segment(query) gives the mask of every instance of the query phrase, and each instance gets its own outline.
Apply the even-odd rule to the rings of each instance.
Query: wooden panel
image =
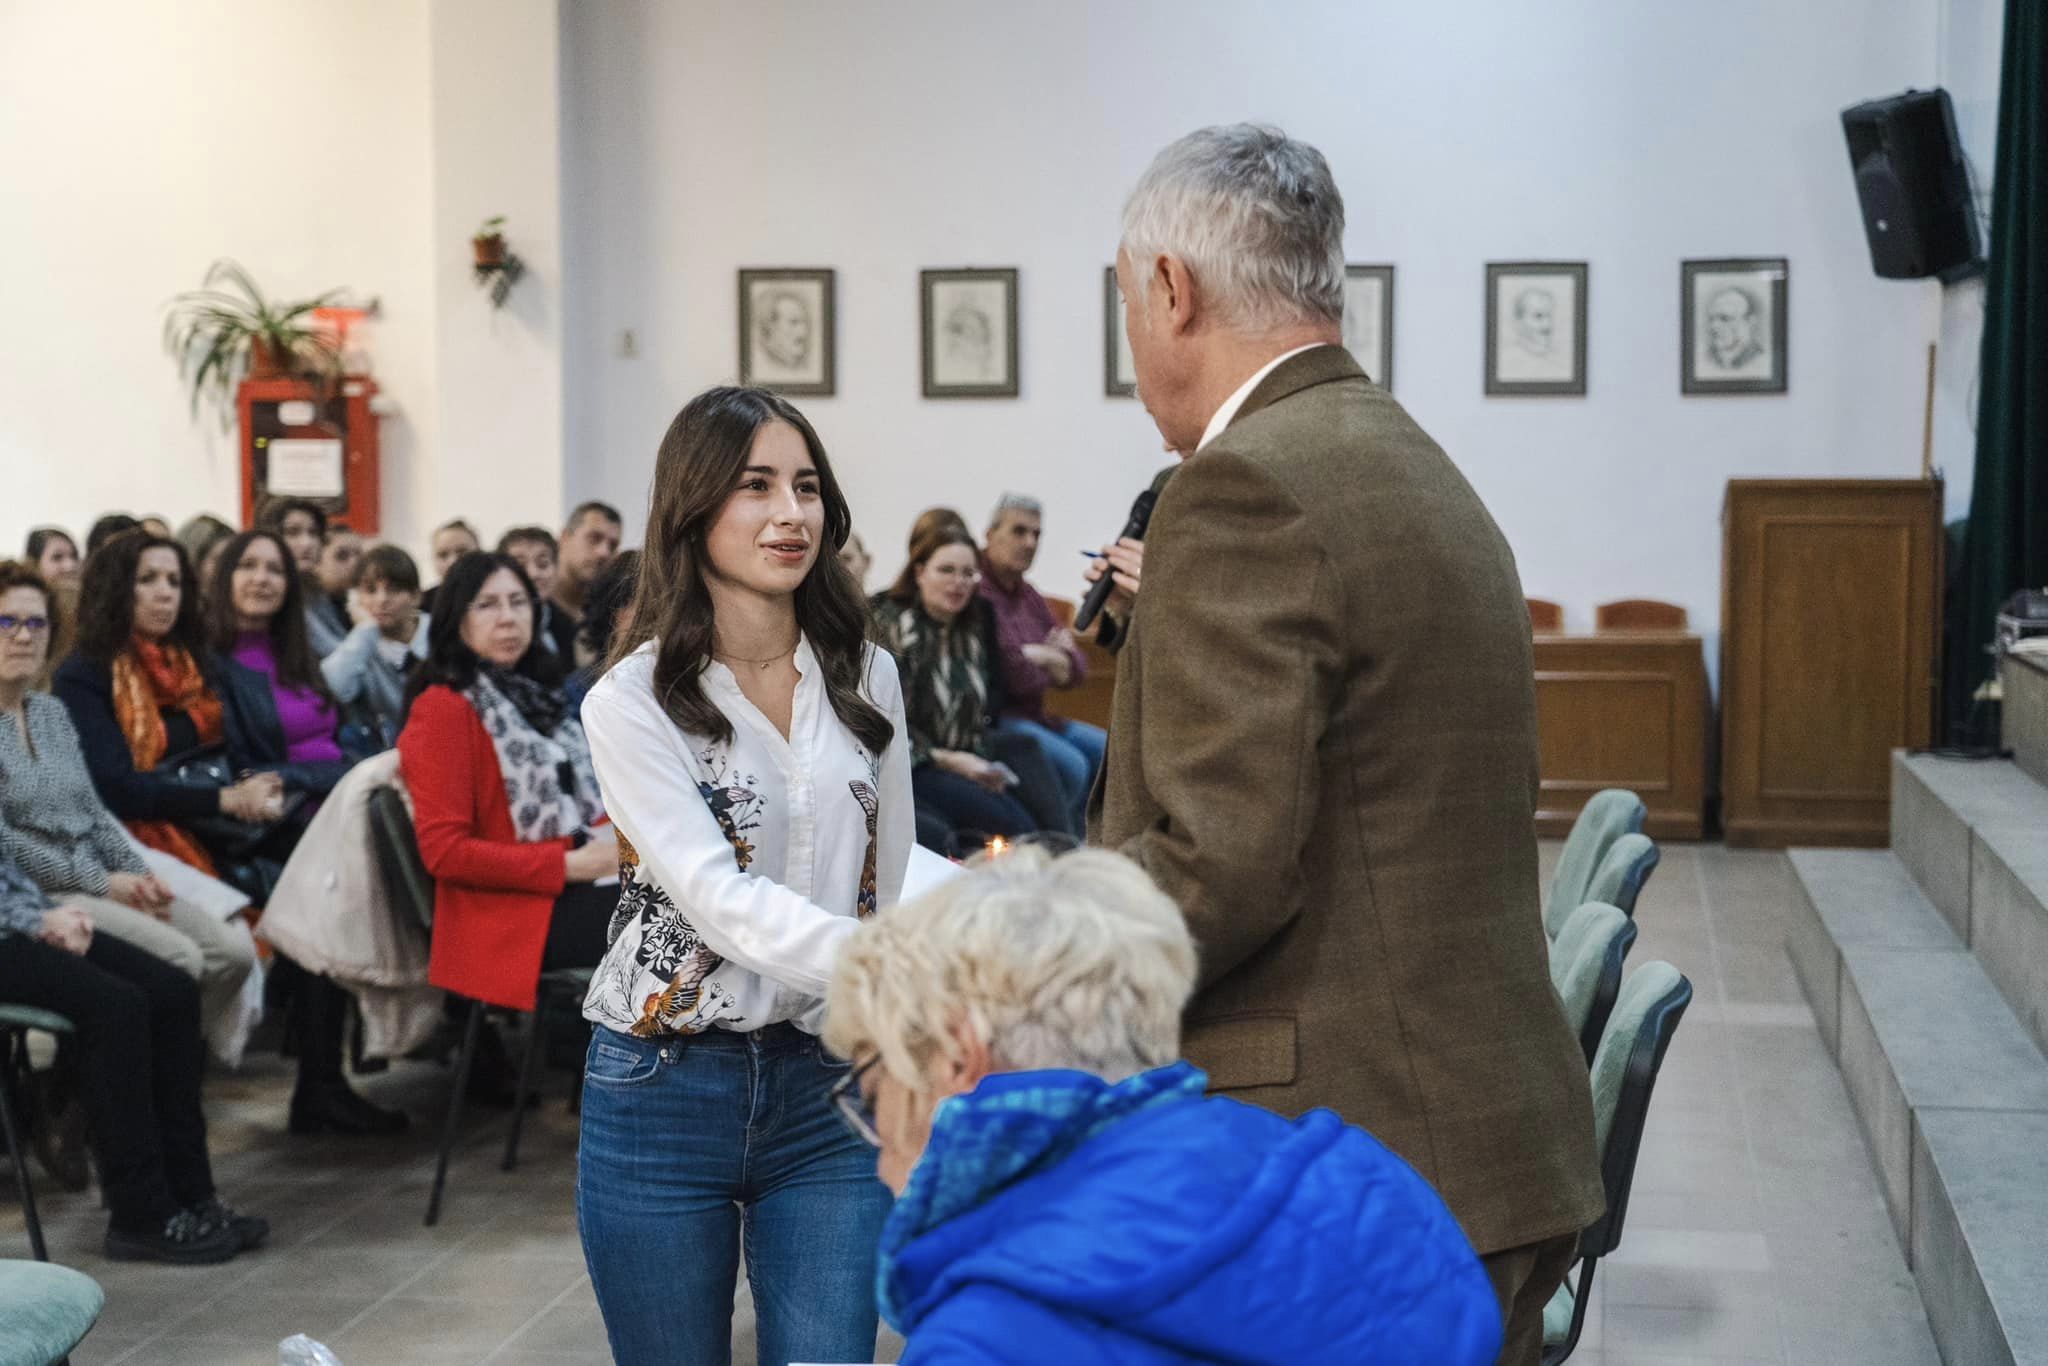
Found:
[[[1539,635],[1535,640],[1536,695],[1539,735],[1541,792],[1537,820],[1539,834],[1565,835],[1587,799],[1602,788],[1623,787],[1636,791],[1650,809],[1645,827],[1657,838],[1697,839],[1704,833],[1709,702],[1701,640],[1687,633],[1638,631],[1586,636]]]
[[[1940,486],[1922,481],[1843,480],[1839,481],[1732,481],[1724,514],[1723,724],[1724,822],[1730,844],[1884,844],[1889,834],[1889,754],[1894,748],[1924,746],[1932,736],[1941,571]]]
[[[1688,624],[1687,612],[1682,606],[1654,600],[1629,599],[1598,605],[1595,612],[1595,628],[1600,631],[1627,630],[1651,630],[1684,631]]]
[[[1526,601],[1532,624],[1532,631],[1536,633],[1554,633],[1563,631],[1564,615],[1562,606],[1556,602],[1529,597]]]

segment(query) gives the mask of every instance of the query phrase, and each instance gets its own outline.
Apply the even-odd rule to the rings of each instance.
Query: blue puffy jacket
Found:
[[[1182,1062],[1114,1085],[1074,1071],[1001,1074],[939,1107],[931,1140],[885,1230],[879,1288],[884,1312],[909,1341],[903,1366],[949,1363],[1155,1363],[1202,1362],[1490,1364],[1502,1345],[1497,1303],[1478,1259],[1442,1201],[1412,1169],[1363,1131],[1322,1110],[1295,1121],[1227,1099],[1203,1097],[1203,1074]]]

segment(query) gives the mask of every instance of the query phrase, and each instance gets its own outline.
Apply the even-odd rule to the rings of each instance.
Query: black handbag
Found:
[[[213,855],[232,860],[246,857],[265,842],[283,822],[264,824],[243,821],[219,812],[200,816],[180,818],[176,823],[191,832]],[[216,792],[234,785],[238,779],[224,745],[205,746],[164,760],[152,771],[155,779],[176,787]],[[304,793],[290,793],[285,797],[285,818],[304,802]]]

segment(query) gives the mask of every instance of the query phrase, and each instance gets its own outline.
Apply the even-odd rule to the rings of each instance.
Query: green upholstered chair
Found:
[[[1549,1366],[1566,1361],[1579,1340],[1597,1261],[1619,1245],[1652,1090],[1675,1030],[1693,995],[1691,982],[1668,962],[1650,961],[1629,975],[1619,992],[1590,1069],[1597,1139],[1607,1206],[1605,1212],[1581,1234],[1577,1277],[1560,1288],[1546,1309],[1544,1363]]]
[[[1579,905],[1595,898],[1587,890],[1608,849],[1623,835],[1641,832],[1646,816],[1646,806],[1634,792],[1622,789],[1606,789],[1595,794],[1581,810],[1563,847],[1552,880],[1546,916],[1546,931],[1553,939]]]
[[[104,1291],[92,1278],[76,1270],[42,1261],[0,1260],[0,1366],[44,1366],[64,1362],[93,1326],[105,1303]]]
[[[1638,896],[1660,859],[1659,849],[1649,837],[1640,833],[1629,833],[1621,836],[1611,845],[1592,878],[1583,899],[1613,905],[1633,917]]]
[[[1620,987],[1624,961],[1638,934],[1633,921],[1619,908],[1599,902],[1587,902],[1575,910],[1549,948],[1550,973],[1565,1010],[1566,1017],[1580,1040],[1589,1065],[1594,1057]]]
[[[71,1020],[53,1012],[22,1005],[0,1004],[0,1126],[14,1172],[33,1257],[38,1261],[47,1261],[47,1252],[35,1203],[23,1134],[9,1098],[12,1083],[26,1071],[26,1035],[31,1029],[62,1036],[74,1033]]]

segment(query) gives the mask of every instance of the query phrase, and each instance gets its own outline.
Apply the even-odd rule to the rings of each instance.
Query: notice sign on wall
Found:
[[[340,498],[345,492],[343,465],[343,441],[337,439],[275,438],[267,442],[267,492],[273,496],[319,499]]]

